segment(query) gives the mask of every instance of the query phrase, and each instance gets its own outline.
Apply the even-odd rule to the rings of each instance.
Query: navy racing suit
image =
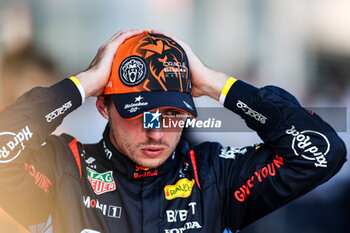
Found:
[[[135,164],[115,148],[110,141],[108,124],[100,142],[96,144],[83,144],[73,137],[66,134],[58,136],[50,135],[61,123],[65,116],[81,105],[81,95],[74,83],[68,78],[48,88],[39,87],[32,89],[3,111],[0,116],[0,206],[21,224],[33,232],[78,233],[185,233],[195,232],[218,233],[227,228],[234,232],[242,228],[311,190],[329,179],[338,172],[346,159],[346,150],[344,144],[333,129],[317,115],[302,108],[292,95],[278,87],[268,86],[259,89],[239,80],[231,87],[224,102],[224,106],[242,117],[248,126],[257,132],[264,143],[242,148],[226,147],[214,142],[205,142],[191,147],[186,141],[181,141],[166,162],[156,169],[148,169]]]

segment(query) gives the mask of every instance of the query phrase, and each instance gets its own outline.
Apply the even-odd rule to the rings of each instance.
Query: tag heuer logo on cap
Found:
[[[103,173],[99,173],[87,167],[87,171],[88,179],[95,193],[98,195],[111,191],[115,190],[116,189],[116,185],[114,180],[112,171],[110,171]]]
[[[140,57],[136,56],[132,56],[127,58],[121,63],[119,70],[119,75],[122,82],[124,84],[127,86],[135,86],[139,84],[145,79],[147,74],[146,65],[145,61]]]

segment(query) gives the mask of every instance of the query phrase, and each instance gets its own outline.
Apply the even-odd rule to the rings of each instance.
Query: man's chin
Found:
[[[165,149],[156,151],[146,150],[142,150],[138,151],[137,161],[133,161],[137,164],[143,167],[148,168],[152,168],[152,169],[160,167],[161,165],[165,163],[165,161],[169,158],[171,154],[172,153]]]
[[[148,159],[147,160],[139,161],[138,160],[138,165],[139,165],[146,168],[155,169],[159,167],[163,164],[164,164],[165,160]]]

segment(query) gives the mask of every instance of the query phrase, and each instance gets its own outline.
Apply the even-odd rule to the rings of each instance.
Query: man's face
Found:
[[[182,131],[182,129],[167,129],[163,128],[159,129],[143,129],[143,118],[139,117],[135,119],[129,120],[122,118],[118,113],[113,103],[108,106],[108,110],[110,129],[110,139],[113,145],[123,154],[130,158],[135,164],[148,168],[156,168],[165,162],[174,150],[180,139]],[[185,115],[167,108],[159,110],[162,114],[171,115],[180,114]],[[186,117],[177,117],[176,120],[184,120]]]

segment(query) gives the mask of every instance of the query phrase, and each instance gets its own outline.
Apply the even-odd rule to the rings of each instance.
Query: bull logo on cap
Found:
[[[146,65],[144,60],[140,57],[134,56],[133,56],[126,58],[122,63],[119,71],[121,80],[125,85],[130,86],[135,86],[142,82],[146,77]]]

